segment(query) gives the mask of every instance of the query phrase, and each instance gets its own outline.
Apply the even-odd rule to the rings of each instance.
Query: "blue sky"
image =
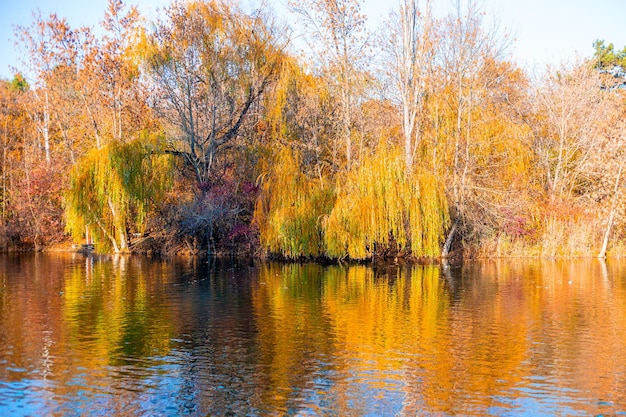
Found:
[[[502,26],[511,30],[516,38],[511,57],[524,67],[542,66],[546,63],[558,63],[573,58],[577,52],[581,56],[589,56],[592,52],[592,42],[597,39],[604,39],[619,48],[626,46],[626,0],[483,0],[489,16],[498,16]],[[20,67],[17,53],[14,47],[13,24],[27,25],[32,21],[32,10],[40,9],[45,15],[52,12],[67,18],[72,26],[95,25],[101,20],[108,0],[0,0],[0,77],[9,78],[13,75],[9,65]],[[363,11],[368,15],[371,26],[375,26],[395,2],[394,0],[365,0]],[[147,18],[155,18],[157,7],[169,4],[170,0],[134,0],[127,3],[137,4]],[[437,10],[446,10],[449,0],[432,0]],[[284,12],[286,0],[271,0],[278,12]]]

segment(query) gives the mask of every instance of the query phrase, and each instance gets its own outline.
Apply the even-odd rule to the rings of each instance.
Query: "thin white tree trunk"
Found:
[[[458,225],[458,220],[453,223],[453,224],[449,232],[443,247],[442,252],[442,257],[444,258],[448,257],[450,253],[451,247]]]
[[[44,141],[44,147],[46,163],[50,164],[51,160],[50,151],[49,128],[50,128],[50,113],[49,98],[48,93],[46,90],[44,94],[45,96],[43,115],[43,120],[42,133]]]
[[[613,197],[612,201],[611,208],[604,235],[602,245],[598,258],[605,258],[609,239],[611,230],[613,225],[615,214],[617,207],[617,203],[619,196],[619,186],[622,172],[624,164],[623,159],[619,167],[614,187]]]

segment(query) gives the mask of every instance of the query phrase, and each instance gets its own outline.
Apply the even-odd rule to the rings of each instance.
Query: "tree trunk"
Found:
[[[442,249],[442,254],[441,256],[446,259],[449,255],[451,247],[457,227],[458,227],[458,220],[455,220],[449,232],[445,242]]]
[[[49,165],[51,161],[50,148],[49,130],[50,126],[50,113],[48,93],[49,92],[45,91],[45,100],[43,116],[44,120],[43,121],[42,131],[44,142],[44,147],[46,163]]]
[[[610,232],[612,228],[617,207],[617,203],[619,195],[619,186],[621,178],[624,162],[622,162],[619,167],[615,183],[612,203],[606,229],[605,231],[601,249],[599,255],[598,253],[598,258],[605,258],[608,245],[608,241],[610,236]]]

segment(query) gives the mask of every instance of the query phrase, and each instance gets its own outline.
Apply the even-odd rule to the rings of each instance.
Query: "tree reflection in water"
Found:
[[[0,411],[4,414],[80,415],[89,413],[164,415],[246,414],[259,415],[293,414],[378,415],[593,414],[626,412],[626,378],[622,369],[626,359],[626,264],[616,261],[554,261],[504,260],[469,263],[461,267],[419,266],[322,266],[314,264],[238,264],[232,261],[212,264],[200,259],[158,260],[136,257],[107,258],[38,254],[0,256]]]

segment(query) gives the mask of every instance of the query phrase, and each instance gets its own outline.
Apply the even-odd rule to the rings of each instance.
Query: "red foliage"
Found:
[[[14,229],[19,230],[19,238],[13,235],[12,240],[19,240],[24,245],[39,249],[43,246],[62,240],[64,235],[62,196],[66,180],[62,174],[64,170],[53,165],[43,164],[32,169],[21,180],[17,191],[12,194],[10,211],[11,215],[4,224],[9,230]]]
[[[536,232],[532,222],[525,214],[515,213],[507,208],[502,210],[502,215],[504,219],[502,230],[509,236],[516,239],[534,236]]]

